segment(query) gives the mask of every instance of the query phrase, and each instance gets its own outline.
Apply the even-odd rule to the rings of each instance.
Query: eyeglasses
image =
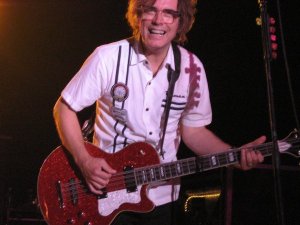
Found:
[[[180,13],[177,11],[169,9],[158,10],[156,7],[150,6],[143,6],[142,9],[142,16],[141,18],[145,20],[153,20],[156,15],[157,17],[158,13],[161,13],[162,18],[164,23],[168,23],[169,24],[173,23],[176,18],[180,17]]]

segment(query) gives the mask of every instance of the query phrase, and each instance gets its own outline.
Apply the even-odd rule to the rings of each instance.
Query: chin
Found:
[[[163,40],[159,40],[155,39],[157,40],[148,40],[146,43],[148,47],[149,45],[149,48],[163,48],[170,45],[168,44],[172,42],[170,41]]]

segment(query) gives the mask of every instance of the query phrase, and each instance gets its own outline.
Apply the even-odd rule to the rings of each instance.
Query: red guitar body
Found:
[[[88,191],[80,172],[74,163],[70,154],[62,147],[58,147],[45,160],[40,170],[38,180],[38,197],[40,208],[46,222],[50,225],[62,225],[66,224],[85,225],[109,225],[119,213],[123,211],[146,212],[151,211],[154,207],[153,203],[147,198],[147,185],[142,185],[139,193],[141,201],[135,203],[123,203],[116,209],[107,215],[101,215],[98,209],[99,205],[98,200],[98,196]],[[86,143],[87,152],[94,157],[105,158],[108,163],[120,174],[124,174],[124,167],[138,168],[150,165],[159,164],[159,159],[156,150],[149,144],[142,142],[138,142],[129,145],[121,151],[114,154],[110,154],[106,153],[90,143]],[[122,189],[126,189],[125,182],[121,178],[121,187],[107,185],[107,193]],[[115,201],[113,198],[108,201]]]
[[[105,158],[112,168],[118,171],[112,176],[105,190],[107,196],[97,196],[89,192],[80,173],[67,150],[60,146],[50,154],[41,167],[38,179],[38,197],[41,211],[46,221],[49,225],[64,225],[68,224],[83,225],[109,225],[120,212],[125,211],[131,211],[144,213],[152,210],[154,206],[147,196],[148,189],[147,188],[148,184],[170,179],[217,168],[238,163],[240,159],[240,152],[244,147],[229,150],[225,152],[202,156],[197,158],[193,157],[172,162],[160,164],[160,161],[156,151],[151,145],[143,142],[136,142],[126,147],[122,150],[114,154],[108,154],[91,144],[86,143],[87,152],[94,157]],[[278,142],[280,153],[284,153],[299,158],[299,136],[298,131],[294,130],[288,137],[283,140]],[[250,149],[259,151],[265,156],[271,156],[273,152],[273,142],[250,147]]]

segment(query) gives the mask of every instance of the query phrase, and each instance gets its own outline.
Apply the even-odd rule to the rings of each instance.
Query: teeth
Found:
[[[157,30],[150,30],[150,33],[153,34],[164,35],[166,32],[165,31]]]

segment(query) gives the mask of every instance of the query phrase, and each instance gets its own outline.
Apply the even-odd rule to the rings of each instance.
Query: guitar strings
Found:
[[[160,171],[156,170],[155,175],[150,175],[149,172],[151,169],[161,167],[160,163],[159,165],[154,165],[150,167],[144,167],[138,168],[133,171],[127,171],[119,173],[113,175],[107,187],[108,190],[117,190],[122,189],[126,187],[126,184],[129,186],[134,186],[138,185],[136,184],[137,182],[139,186],[138,177],[144,177],[139,179],[143,179],[144,182],[149,182],[158,180],[158,177],[160,181],[162,177],[163,176],[158,173]],[[76,185],[83,183],[81,182],[78,178],[79,182],[75,182],[63,184],[61,185],[63,194],[67,192],[73,191],[73,189],[76,189]],[[169,172],[172,176],[172,178],[179,176],[177,170],[176,172],[176,168],[173,168],[169,167]],[[186,167],[184,163],[182,169],[182,170],[190,172],[194,172],[195,168],[191,167],[189,163]],[[147,172],[139,175],[137,174],[141,171],[149,171]],[[186,163],[187,162],[192,160],[190,159],[185,159]],[[170,177],[169,176],[167,176],[162,179],[166,179]],[[125,185],[124,179],[127,181]],[[194,161],[195,161],[195,159],[191,159]],[[147,168],[147,170],[144,169]]]
[[[142,173],[144,182],[140,183],[143,184],[149,183],[148,179],[150,176],[150,182],[153,181],[149,173],[149,169],[157,168],[168,165],[170,164],[165,164],[161,165],[159,164],[151,166],[138,168],[134,170],[121,172],[114,174],[106,188],[107,188],[108,192],[114,191],[126,188],[126,185],[131,186],[137,186],[137,182],[136,173],[142,171],[146,171],[145,173]],[[77,200],[79,200],[87,194],[97,196],[89,191],[85,184],[80,180],[72,183],[66,183],[61,185],[61,192],[64,200],[69,201],[73,201],[74,194]],[[271,154],[269,150],[274,146],[270,143],[266,143],[256,147],[241,147],[227,153],[233,153],[237,154],[237,159],[239,159],[240,155],[240,149],[251,149],[260,151],[264,156]],[[198,157],[202,160],[200,161],[203,168],[208,167],[214,168],[211,164],[211,156],[204,156],[202,157]],[[219,156],[219,162],[228,162],[228,158],[227,154],[223,154],[227,152],[223,152],[214,156]],[[190,168],[190,165],[186,164],[182,164],[182,170],[194,170],[196,173],[195,168]],[[292,140],[287,143],[293,144],[299,142],[296,140]],[[195,160],[195,158],[189,158],[178,162],[191,160]],[[299,148],[300,146],[298,143],[298,145],[292,146],[289,148]],[[124,179],[126,176],[126,183],[125,185]],[[168,180],[168,177],[163,178]],[[235,163],[238,161],[236,160]],[[147,170],[144,169],[148,168]]]
[[[129,172],[125,172],[119,173],[114,176],[113,177],[110,183],[109,187],[112,187],[112,189],[118,188],[120,184],[122,184],[122,187],[124,187],[124,175],[131,173],[133,177],[129,180],[133,180],[134,183],[135,179],[134,175],[131,171]],[[210,163],[210,159],[208,159],[205,161],[202,160],[202,163],[205,165],[209,165]],[[257,149],[261,148],[263,152],[264,149],[263,148],[265,147],[261,146],[257,148],[255,149]],[[75,184],[68,184],[68,185],[64,187],[68,188],[68,186],[71,186]],[[221,160],[225,158],[227,157],[220,158]],[[270,144],[265,144],[268,145]],[[120,181],[121,183],[119,183]],[[132,183],[131,181],[130,183]],[[118,179],[115,179],[116,178]]]
[[[81,180],[78,179],[78,181],[71,184],[68,183],[61,186],[62,188],[61,194],[62,194],[64,202],[73,202],[74,198],[77,200],[79,200],[85,196],[83,195],[90,194],[91,194]],[[124,174],[127,174],[128,186],[135,185],[136,185],[136,180],[135,175],[133,171],[127,172],[128,171],[120,173],[119,173],[113,176],[107,187],[107,189],[112,189],[112,190],[116,189],[116,190],[120,189],[125,188],[124,178]],[[184,169],[189,167],[184,165]],[[141,171],[141,168],[136,169]]]
[[[124,171],[126,172],[121,172],[114,175],[113,176],[110,183],[110,187],[117,187],[121,184],[124,186],[124,176],[126,176],[128,180],[136,180],[134,175],[133,172],[134,171]],[[209,165],[211,162],[210,156],[209,158],[206,158],[204,157],[201,162],[204,165]],[[256,148],[258,150],[259,148],[262,153],[266,150],[264,146],[261,146]],[[219,157],[220,162],[221,161],[224,161],[225,158],[227,162],[227,156],[221,156],[223,157]],[[145,169],[142,167],[137,169],[136,168],[135,172],[142,171]],[[161,167],[160,165],[155,165],[151,167],[144,167],[146,168],[150,168]],[[66,187],[74,185],[75,184],[66,184],[68,185],[64,187]],[[132,174],[132,177],[129,179],[128,174]],[[271,144],[265,144],[265,146],[269,146]],[[147,178],[146,174],[145,177],[146,178]],[[150,181],[152,181],[151,178]],[[145,181],[148,182],[148,180]],[[166,178],[168,178],[167,176]],[[120,181],[121,183],[119,183]],[[111,188],[113,189],[115,188]]]

